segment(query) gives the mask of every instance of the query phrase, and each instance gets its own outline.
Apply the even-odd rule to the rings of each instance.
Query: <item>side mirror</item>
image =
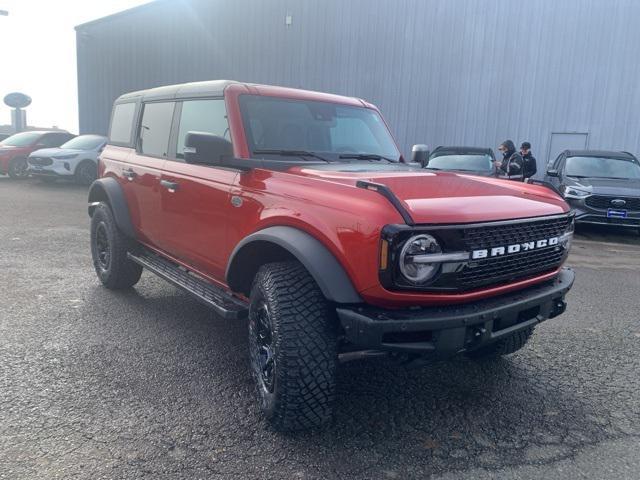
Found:
[[[559,171],[555,169],[548,169],[546,173],[547,173],[547,176],[552,177],[556,177],[556,178],[560,177]]]
[[[420,164],[423,167],[427,166],[429,159],[430,152],[428,146],[424,144],[417,144],[413,145],[411,155],[411,162]]]
[[[186,163],[194,164],[217,165],[222,165],[224,157],[231,157],[233,154],[233,147],[231,142],[219,136],[208,133],[191,131],[187,133],[185,140],[184,157]]]

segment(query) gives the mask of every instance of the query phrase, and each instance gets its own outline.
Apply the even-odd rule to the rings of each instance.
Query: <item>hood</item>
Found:
[[[7,145],[2,145],[0,142],[0,152],[4,152],[11,151],[21,148],[25,148],[23,147],[18,147]]]
[[[563,199],[546,187],[493,178],[447,172],[431,172],[392,165],[343,165],[321,165],[310,167],[295,167],[289,172],[310,177],[315,177],[355,187],[358,179],[387,185],[401,201],[416,223],[468,223],[505,220],[559,214],[567,212],[569,208]]]
[[[79,154],[83,152],[83,150],[75,149],[64,149],[56,147],[54,148],[46,148],[37,150],[33,152],[28,156],[33,157],[52,157],[68,155]]]
[[[597,195],[608,195],[631,196],[640,197],[640,179],[612,179],[592,177],[590,178],[579,178],[565,177],[565,185],[584,190]]]

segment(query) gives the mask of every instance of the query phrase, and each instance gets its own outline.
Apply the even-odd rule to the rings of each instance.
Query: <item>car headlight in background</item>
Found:
[[[53,160],[65,160],[72,159],[78,156],[78,154],[67,154],[69,155],[65,155],[53,157],[52,156]]]
[[[571,187],[566,187],[564,191],[564,197],[567,198],[579,199],[584,198],[590,195],[592,193],[587,191],[581,190],[577,188]]]
[[[432,278],[437,272],[440,263],[428,263],[428,255],[439,254],[443,251],[433,236],[426,234],[421,234],[412,237],[407,240],[401,250],[399,257],[399,267],[402,274],[409,282],[416,284],[421,284]]]

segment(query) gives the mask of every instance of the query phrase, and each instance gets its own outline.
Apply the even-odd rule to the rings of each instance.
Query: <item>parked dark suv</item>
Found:
[[[601,224],[640,228],[640,163],[634,155],[626,152],[586,150],[565,150],[548,167],[545,180],[556,186],[576,213],[576,223]]]

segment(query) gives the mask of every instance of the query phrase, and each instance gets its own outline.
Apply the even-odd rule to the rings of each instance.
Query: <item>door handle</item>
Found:
[[[179,185],[177,182],[173,182],[166,180],[160,180],[160,185],[165,188],[170,192],[173,193],[177,190]]]
[[[130,168],[126,168],[128,169],[123,169],[122,173],[124,177],[131,181],[137,176],[137,173],[133,170]]]

